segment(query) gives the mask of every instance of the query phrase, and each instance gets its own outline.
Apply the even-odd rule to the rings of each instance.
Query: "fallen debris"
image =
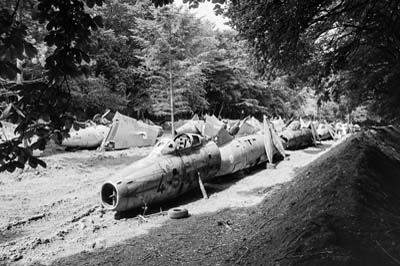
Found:
[[[162,130],[160,126],[146,124],[133,118],[123,115],[116,111],[110,130],[104,138],[98,150],[113,150],[126,149],[132,147],[138,147],[151,146],[155,144],[157,137],[162,134]]]
[[[171,219],[178,219],[185,218],[189,216],[189,213],[187,209],[185,208],[174,208],[170,210],[169,209],[168,214]]]

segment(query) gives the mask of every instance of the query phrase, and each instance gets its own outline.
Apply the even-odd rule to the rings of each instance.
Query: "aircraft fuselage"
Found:
[[[101,195],[103,206],[108,209],[118,211],[123,211],[157,203],[177,197],[199,186],[199,176],[204,183],[215,177],[234,173],[241,170],[254,166],[267,160],[264,144],[263,135],[251,135],[238,138],[218,148],[215,142],[211,141],[198,143],[190,147],[179,148],[179,135],[174,142],[166,142],[166,148],[170,148],[170,151],[159,154],[152,154],[140,160],[133,163],[121,171],[110,181],[104,183],[101,190]],[[200,136],[191,134],[184,134],[188,139],[197,140],[201,138]]]

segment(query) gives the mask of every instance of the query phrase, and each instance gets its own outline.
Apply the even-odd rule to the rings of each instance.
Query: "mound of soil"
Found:
[[[382,127],[367,131],[349,139],[308,166],[300,170],[295,180],[283,186],[275,196],[263,202],[256,213],[247,221],[251,226],[244,234],[249,236],[246,241],[236,246],[231,258],[225,261],[227,265],[377,265],[400,265],[400,129],[392,127]]]

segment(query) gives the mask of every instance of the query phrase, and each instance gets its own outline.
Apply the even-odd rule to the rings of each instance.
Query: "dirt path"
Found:
[[[150,148],[116,152],[98,153],[94,151],[83,151],[53,155],[45,158],[48,165],[47,169],[29,169],[19,173],[10,174],[2,173],[0,177],[0,236],[0,264],[27,265],[37,262],[47,265],[58,259],[80,253],[85,251],[89,252],[113,246],[135,236],[146,234],[150,230],[166,224],[170,220],[161,212],[154,212],[144,220],[138,217],[116,220],[113,212],[103,212],[99,202],[99,192],[101,184],[115,172],[135,160],[146,155]],[[287,152],[290,156],[278,164],[276,169],[256,169],[245,177],[243,173],[220,178],[211,184],[205,185],[210,197],[207,201],[202,199],[200,191],[195,191],[159,208],[165,210],[173,206],[184,205],[193,216],[216,212],[228,208],[232,209],[256,205],[264,198],[273,193],[281,184],[291,180],[296,169],[304,166],[331,148],[334,142],[326,142],[317,148],[313,147],[301,151]],[[230,227],[228,222],[225,227]]]

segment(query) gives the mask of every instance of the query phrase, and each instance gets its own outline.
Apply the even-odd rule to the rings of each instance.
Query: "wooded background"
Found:
[[[174,90],[176,119],[207,113],[227,118],[242,118],[248,115],[259,117],[264,114],[286,118],[304,116],[331,121],[338,119],[359,122],[389,123],[398,120],[400,95],[400,3],[396,0],[273,0],[265,1],[211,0],[215,5],[215,12],[229,17],[232,30],[220,31],[208,22],[195,17],[186,7],[178,8],[170,4],[173,0],[16,0],[0,2],[0,120],[16,123],[20,138],[0,144],[0,169],[21,167],[27,162],[37,165],[31,149],[43,149],[50,138],[59,141],[66,136],[71,127],[80,128],[80,122],[108,109],[137,118],[149,118],[157,122],[170,120],[169,90],[170,72]],[[18,145],[34,135],[39,139],[27,149]],[[201,0],[184,0],[188,7],[196,8]]]

